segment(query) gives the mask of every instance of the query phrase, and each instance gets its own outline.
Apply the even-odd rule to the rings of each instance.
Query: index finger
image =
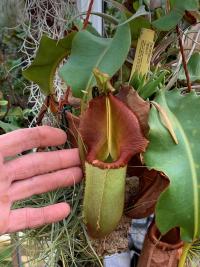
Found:
[[[58,203],[52,205],[40,208],[24,208],[13,210],[11,212],[9,218],[9,222],[7,226],[6,233],[14,232],[26,229],[36,228],[46,224],[57,222],[63,219],[70,214],[70,206],[66,203]]]
[[[39,147],[56,146],[61,145],[65,143],[67,138],[66,134],[63,130],[56,128],[55,128],[48,126],[38,126],[38,127],[26,129],[21,129],[2,135],[0,135],[0,153],[1,153],[3,157],[9,157],[14,156],[23,152],[24,151]]]

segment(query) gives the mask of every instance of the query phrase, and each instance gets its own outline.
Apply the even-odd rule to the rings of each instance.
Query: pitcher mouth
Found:
[[[180,238],[180,230],[178,227],[174,228],[171,230],[166,234],[162,236],[160,232],[156,226],[154,222],[150,227],[148,235],[151,242],[155,244],[156,247],[162,250],[167,251],[181,249],[179,248],[183,247],[184,243]]]
[[[111,94],[100,96],[95,98],[90,101],[88,107],[81,117],[79,130],[83,141],[87,149],[86,156],[86,160],[93,165],[103,169],[113,169],[123,167],[127,165],[132,156],[145,151],[149,141],[144,137],[143,131],[137,116],[129,107],[115,96]]]

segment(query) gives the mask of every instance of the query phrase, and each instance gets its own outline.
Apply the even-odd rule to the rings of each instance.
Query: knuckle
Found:
[[[42,145],[42,141],[47,138],[48,133],[52,128],[52,127],[45,125],[43,126],[39,126],[34,128],[36,133],[35,139],[37,144],[37,147],[41,147]]]
[[[34,142],[36,147],[41,147],[41,141],[43,137],[41,132],[41,128],[40,127],[36,127],[34,128],[33,129],[33,136]]]
[[[29,129],[29,141],[32,145],[33,146],[38,148],[41,147],[42,143],[42,141],[46,136],[45,137],[44,131],[43,131],[46,126],[39,126],[37,127],[36,127]]]
[[[32,157],[30,164],[31,164],[30,168],[31,172],[31,176],[34,175],[36,175],[42,173],[42,167],[39,161],[39,157],[34,157],[34,155],[31,155]],[[30,178],[30,175],[29,176]]]
[[[8,165],[7,166],[9,181],[11,181],[12,182],[22,178],[25,178],[29,176],[29,169],[24,166],[24,163],[22,159],[18,159],[20,160],[16,160],[16,162],[14,162]]]
[[[36,209],[27,208],[26,211],[25,217],[26,219],[26,227],[27,229],[40,227],[41,226],[45,224],[46,224],[45,212],[45,208],[43,207]]]
[[[29,229],[30,227],[31,218],[30,217],[30,210],[31,209],[27,208],[25,210],[25,228]]]
[[[75,183],[81,179],[83,175],[82,171],[80,167],[74,167],[73,169],[72,167],[71,173],[74,183]]]
[[[2,188],[2,183],[6,185],[6,186],[10,185],[12,177],[11,179],[11,175],[9,175],[9,174],[6,167],[5,166],[4,164],[1,168],[0,166],[0,179],[1,181],[0,192]]]
[[[41,207],[41,224],[43,225],[47,223],[47,221],[45,215],[45,207]]]
[[[1,235],[5,234],[9,232],[9,218],[10,214],[9,216],[10,212],[8,208],[3,215],[2,213],[2,215],[0,219],[0,235]]]
[[[58,179],[57,177],[53,177],[51,180],[51,184],[49,184],[49,186],[48,190],[52,191],[52,190],[61,188],[62,186],[62,179]]]
[[[63,151],[61,150],[59,151],[57,151],[55,152],[57,156],[58,164],[62,170],[64,168],[63,153]]]

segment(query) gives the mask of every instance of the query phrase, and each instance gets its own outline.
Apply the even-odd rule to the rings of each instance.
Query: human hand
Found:
[[[36,127],[37,128],[22,129],[6,134],[0,136],[0,234],[14,232],[28,228],[35,228],[45,224],[59,221],[66,217],[70,212],[70,206],[66,203],[60,203],[40,208],[24,208],[11,210],[11,206],[15,201],[27,198],[35,194],[39,194],[59,188],[69,186],[80,181],[82,177],[78,149],[73,149],[45,152],[38,152],[25,155],[9,161],[4,160],[7,157],[11,157],[33,148],[52,146],[57,146],[65,143],[67,138],[66,134],[62,130],[46,126]]]

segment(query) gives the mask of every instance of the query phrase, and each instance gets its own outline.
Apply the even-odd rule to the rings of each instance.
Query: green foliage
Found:
[[[2,121],[0,121],[0,128],[3,129],[3,130],[5,133],[13,131],[18,129],[20,128],[16,126],[11,124],[12,123],[6,123]]]
[[[173,8],[181,9],[182,10],[193,11],[198,9],[199,7],[199,1],[197,0],[189,0],[191,1],[185,0],[170,0],[171,6]]]
[[[134,13],[129,12],[121,3],[122,1],[114,1],[106,8],[105,12],[113,17],[113,16],[118,19],[118,22],[120,20],[121,12],[125,12],[127,19],[128,22],[129,20],[129,26],[131,31],[131,35],[132,41],[137,41],[138,38],[140,34],[142,28],[146,28],[149,29],[151,28],[151,24],[147,16],[146,17],[143,15],[147,15],[150,13],[145,10],[144,6],[143,4],[140,8],[140,5],[138,1],[134,1],[133,5],[134,9]],[[108,36],[112,35],[112,33],[115,27],[111,24],[107,24],[103,23],[105,24],[106,32]]]
[[[200,81],[200,54],[199,52],[195,52],[191,57],[187,65],[189,74],[191,81],[195,82],[196,81]],[[184,71],[183,66],[180,70],[180,71],[178,76],[179,80],[186,80],[185,72]]]
[[[143,6],[140,6],[136,12],[137,13],[135,13],[132,15],[126,16],[129,18],[123,22],[119,25],[117,26],[121,26],[127,23],[130,23],[137,18],[141,16],[147,15],[150,13],[146,11],[145,6],[141,5]]]
[[[199,126],[200,114],[198,111],[200,104],[200,97],[196,93],[192,92],[183,96],[177,89],[172,91],[160,91],[155,100],[165,111],[172,125],[174,131],[178,140],[176,145],[168,130],[164,125],[156,109],[152,106],[149,119],[150,130],[149,139],[150,143],[148,148],[144,155],[145,164],[149,167],[160,171],[166,174],[170,180],[170,184],[167,190],[160,195],[156,209],[156,223],[162,233],[165,233],[173,227],[179,226],[181,230],[181,238],[187,242],[193,241],[200,237],[200,186],[199,188],[200,180],[199,166],[200,151],[199,147],[200,139],[200,124]]]
[[[168,31],[175,27],[181,20],[184,14],[184,10],[180,10],[178,13],[177,10],[171,10],[168,14],[155,21],[152,23],[154,27],[155,27],[159,30],[164,31]]]
[[[31,65],[23,72],[24,77],[36,83],[40,86],[41,91],[46,95],[55,94],[55,89],[53,83],[56,69],[61,61],[67,56],[68,56],[71,50],[72,41],[76,33],[73,32],[64,38],[60,40],[53,40],[47,36],[43,36],[41,40],[40,45],[38,49],[37,54],[34,60]]]
[[[131,21],[129,25],[130,25],[130,27],[132,39],[133,40],[137,41],[137,39],[138,39],[141,32],[141,29],[144,28],[149,29],[151,28],[151,24],[147,18],[143,17],[137,17],[137,18]]]
[[[17,106],[18,107],[12,106],[10,106],[10,103],[6,100],[2,99],[1,101],[0,99],[0,128],[3,129],[4,132],[7,132],[12,131],[24,126],[26,120],[27,122],[29,118],[32,114],[31,109],[22,109],[21,107]]]
[[[74,96],[79,97],[83,97],[83,91],[89,91],[90,89],[95,83],[93,72],[92,72],[94,68],[98,68],[102,72],[106,73],[112,77],[119,69],[125,60],[127,56],[130,47],[131,39],[130,34],[130,30],[128,24],[118,27],[115,36],[112,38],[104,38],[98,37],[93,35],[87,31],[78,32],[73,41],[71,54],[66,64],[61,68],[60,73],[61,77],[63,78],[67,85],[71,86]]]
[[[154,75],[153,76],[144,86],[139,88],[138,93],[143,99],[148,99],[150,97],[159,90],[159,88],[163,86],[164,81],[166,74],[166,72],[164,71],[158,74]]]
[[[32,197],[19,202],[15,203],[14,208],[22,208],[27,207],[37,208],[46,206],[61,202],[67,202],[71,207],[71,214],[64,220],[35,229],[30,229],[23,232],[23,234],[15,244],[20,246],[27,257],[31,267],[40,266],[42,262],[50,266],[58,266],[58,261],[61,260],[65,266],[90,267],[102,267],[100,260],[95,252],[89,239],[84,225],[82,219],[82,198],[83,190],[82,185],[77,185],[43,194],[31,196]]]
[[[183,17],[186,10],[189,11],[199,10],[199,1],[197,0],[189,0],[191,1],[185,0],[171,0],[171,9],[169,13],[157,20],[152,23],[154,27],[161,31],[168,31],[172,29],[180,22]]]
[[[6,245],[2,245],[4,246],[0,246],[0,266],[11,267],[12,267],[12,260],[11,255],[12,257],[12,249],[9,244],[7,247]]]
[[[125,23],[129,22],[129,26],[131,31],[131,35],[132,41],[137,41],[141,32],[141,29],[144,28],[150,29],[151,28],[151,24],[147,16],[150,13],[148,12],[147,12],[144,5],[141,6],[138,6],[135,13],[133,14],[130,12],[126,12],[127,20],[127,21],[123,23]]]
[[[20,127],[27,127],[29,119],[32,115],[30,111],[27,106],[28,93],[24,92],[25,82],[24,78],[22,77],[21,68],[22,61],[23,61],[21,53],[19,53],[19,49],[22,43],[21,37],[20,36],[24,33],[19,29],[9,31],[3,28],[0,32],[0,70],[0,129],[1,129],[0,133],[14,130]]]
[[[159,89],[163,87],[165,78],[167,73],[167,71],[163,70],[165,71],[161,71],[153,73],[147,80],[145,80],[145,76],[141,76],[143,75],[137,73],[137,72],[134,73],[130,83],[133,87],[144,100],[145,98],[145,100],[151,97],[157,92],[159,91]]]

